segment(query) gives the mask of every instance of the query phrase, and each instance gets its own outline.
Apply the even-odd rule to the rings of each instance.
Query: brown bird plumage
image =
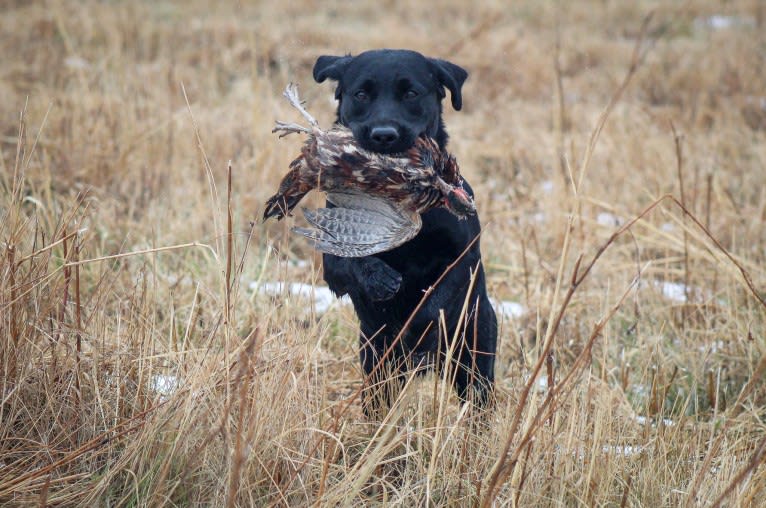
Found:
[[[326,191],[328,200],[338,208],[322,208],[315,211],[304,210],[305,218],[317,229],[294,228],[294,231],[311,239],[318,250],[346,257],[357,257],[392,249],[415,236],[421,227],[420,214],[441,205],[460,218],[476,213],[473,201],[464,189],[455,158],[439,148],[435,141],[429,138],[418,138],[414,146],[402,154],[384,155],[362,149],[349,129],[339,126],[323,132],[313,117],[301,106],[296,87],[290,84],[284,93],[289,102],[298,109],[311,126],[307,128],[297,124],[278,122],[273,132],[279,132],[281,137],[298,131],[309,134],[300,154],[290,165],[290,170],[280,183],[278,192],[267,201],[263,220],[273,217],[280,219],[289,213],[312,188]]]

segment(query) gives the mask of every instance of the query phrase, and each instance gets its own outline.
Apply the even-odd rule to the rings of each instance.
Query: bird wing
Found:
[[[384,199],[357,192],[333,192],[328,194],[328,200],[337,208],[321,208],[314,211],[303,209],[305,218],[316,229],[302,228],[293,228],[294,232],[303,235],[313,242],[315,248],[319,251],[343,257],[361,257],[393,249],[414,237],[423,225],[419,214],[407,211]]]

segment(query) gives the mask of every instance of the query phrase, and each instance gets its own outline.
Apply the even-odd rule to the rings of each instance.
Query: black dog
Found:
[[[361,363],[369,381],[365,396],[365,411],[369,414],[381,398],[388,403],[402,384],[407,367],[428,365],[436,361],[440,366],[455,337],[459,339],[453,350],[454,384],[462,400],[473,398],[479,407],[490,403],[494,379],[494,363],[497,335],[496,317],[488,298],[478,239],[480,224],[476,216],[461,221],[441,207],[422,214],[423,227],[415,238],[393,250],[362,258],[344,258],[324,254],[324,277],[332,291],[338,295],[349,294],[361,323]],[[453,106],[458,111],[462,106],[461,88],[468,74],[464,69],[447,61],[425,57],[417,52],[402,50],[374,50],[355,56],[320,56],[313,69],[314,80],[321,83],[329,78],[338,82],[335,96],[338,101],[337,122],[350,128],[358,142],[366,149],[382,153],[402,152],[412,146],[418,136],[426,135],[434,138],[443,149],[448,139],[442,119],[442,101],[448,88]],[[425,293],[459,257],[457,263],[432,291],[384,362],[380,360],[402,330]],[[440,323],[440,311],[445,314],[446,336]],[[471,295],[467,296],[473,272],[475,281]],[[467,300],[467,310],[462,321],[460,316]],[[466,182],[466,189],[473,197],[473,192]]]

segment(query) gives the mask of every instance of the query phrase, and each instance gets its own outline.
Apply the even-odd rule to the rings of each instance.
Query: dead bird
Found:
[[[321,130],[317,122],[302,106],[295,86],[290,84],[283,94],[309,123],[311,128],[292,123],[277,122],[274,131],[282,137],[292,133],[305,133],[309,135],[298,157],[290,164],[290,170],[280,183],[278,192],[267,201],[263,217],[280,219],[289,213],[312,188],[327,192],[327,199],[336,208],[321,208],[314,211],[303,209],[307,221],[316,229],[294,228],[293,231],[309,238],[320,251],[344,257],[360,257],[392,249],[414,237],[422,226],[420,214],[434,207],[443,206],[458,217],[463,218],[476,212],[473,200],[464,189],[456,160],[452,155],[440,149],[435,141],[421,136],[410,149],[400,154],[384,155],[362,149],[348,128],[334,127],[326,131]]]

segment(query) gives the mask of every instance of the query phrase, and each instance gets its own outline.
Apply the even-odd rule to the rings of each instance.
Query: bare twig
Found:
[[[637,277],[626,289],[621,297],[612,307],[609,312],[597,322],[584,346],[567,375],[556,386],[551,389],[531,420],[513,452],[509,454],[510,448],[515,435],[510,433],[503,448],[507,455],[500,455],[493,468],[487,487],[487,492],[481,503],[482,508],[490,506],[495,497],[497,490],[513,472],[521,454],[527,445],[534,437],[541,427],[540,423],[551,416],[555,411],[558,401],[567,396],[574,388],[573,380],[580,375],[591,355],[592,348],[596,340],[602,333],[603,329],[623,303],[632,289],[638,284]],[[560,317],[568,306],[569,300],[573,292],[571,287],[559,313]],[[545,349],[539,358],[548,357]],[[537,375],[533,375],[529,378],[534,380]],[[520,402],[519,407],[523,407]]]
[[[88,452],[107,445],[143,427],[147,421],[145,417],[160,407],[166,404],[166,401],[157,404],[143,411],[137,415],[118,424],[108,430],[103,432],[76,449],[67,454],[61,459],[53,463],[29,472],[12,479],[0,485],[0,498],[11,492],[13,488],[30,480],[44,477],[56,469],[72,462],[84,454]]]
[[[733,418],[726,418],[724,424],[720,430],[716,439],[711,443],[704,460],[698,471],[690,488],[686,501],[685,506],[690,507],[696,504],[697,493],[702,483],[710,468],[713,458],[717,456],[720,447],[723,441],[729,434],[729,430],[736,420]],[[766,375],[766,357],[762,357],[747,383],[742,389],[735,403],[731,406],[729,410],[733,410],[739,407],[761,381],[763,376]],[[757,460],[762,461],[762,456]],[[756,453],[753,458],[758,457]]]
[[[91,263],[118,259],[140,255],[190,248],[191,247],[199,247],[207,249],[215,255],[215,252],[210,245],[198,242],[193,242],[168,246],[140,250],[118,254],[99,257],[95,258],[80,260],[65,263],[63,267],[69,267]]]
[[[576,186],[577,192],[580,189],[586,172],[590,165],[591,158],[601,133],[612,111],[621,98],[631,81],[637,71],[643,63],[651,45],[645,48],[643,44],[648,30],[649,24],[653,16],[653,10],[643,20],[638,37],[635,44],[628,70],[621,83],[611,97],[606,107],[602,112],[595,127],[592,132],[581,162],[579,168],[579,174]]]
[[[215,211],[220,211],[220,204],[218,192],[212,168],[206,153],[195,117],[183,83],[181,83],[181,87],[186,104],[192,123],[194,130],[198,148],[202,159],[203,167],[208,182],[211,204],[211,208],[214,212],[212,217],[217,240],[222,232],[218,222],[218,215]],[[223,249],[218,244],[215,252],[221,253]]]
[[[556,142],[557,156],[559,167],[565,186],[571,185],[570,175],[566,165],[564,138],[564,133],[567,129],[568,121],[566,114],[563,81],[563,73],[561,65],[561,4],[559,4],[556,13],[555,25],[554,68],[556,88],[557,110],[554,115],[554,130],[556,137]]]
[[[687,209],[685,194],[683,168],[683,155],[682,136],[677,132],[673,123],[671,122],[671,129],[673,134],[676,158],[677,174],[679,185],[679,193],[681,205]],[[688,304],[690,301],[690,292],[689,288],[690,282],[689,257],[688,248],[688,234],[685,227],[683,229],[683,246],[684,254],[683,258],[684,268],[684,290],[685,300]],[[683,306],[683,312],[682,327],[685,327],[687,307]],[[683,219],[685,223],[685,214]]]
[[[720,507],[728,496],[752,473],[766,460],[766,438],[764,438],[753,454],[748,462],[739,472],[715,501],[711,504],[711,508],[716,508]]]

